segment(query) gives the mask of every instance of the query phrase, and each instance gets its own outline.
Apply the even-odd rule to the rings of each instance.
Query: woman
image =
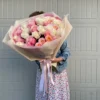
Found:
[[[48,93],[44,96],[43,97],[43,92],[40,92],[39,90],[39,86],[41,75],[40,65],[38,61],[35,62],[39,65],[37,66],[39,66],[37,70],[36,83],[36,92],[35,99],[38,100],[70,100],[70,93],[69,89],[68,78],[66,69],[67,65],[67,60],[70,54],[70,53],[67,47],[67,41],[65,40],[61,47],[56,56],[56,58],[50,60],[54,63],[54,62],[57,63],[57,67],[56,68],[52,66],[53,74],[54,85],[53,86],[51,82],[48,82],[48,88],[47,86],[48,90]],[[40,11],[38,11],[34,12],[28,17],[30,17],[37,15],[45,13],[42,11],[38,12]]]

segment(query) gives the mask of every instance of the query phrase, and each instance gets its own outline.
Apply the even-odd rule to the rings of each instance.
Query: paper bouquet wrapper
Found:
[[[68,20],[67,15],[66,15],[63,20],[63,23],[64,27],[62,31],[60,32],[62,32],[62,36],[61,37],[50,42],[46,42],[43,46],[39,47],[29,47],[31,48],[24,47],[20,47],[14,44],[10,38],[10,37],[9,35],[13,27],[12,25],[9,30],[5,36],[3,40],[3,42],[9,46],[20,54],[26,58],[31,61],[43,59],[50,59],[55,57],[62,44],[68,36],[70,33],[72,29],[72,26]],[[26,19],[22,20],[16,21],[16,23],[22,23],[28,20],[29,19]]]

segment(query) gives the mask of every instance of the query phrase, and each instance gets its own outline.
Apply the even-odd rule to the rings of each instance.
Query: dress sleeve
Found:
[[[68,47],[67,46],[67,41],[65,40],[60,49],[61,50],[61,54],[58,56],[63,58],[63,60],[59,62],[59,64],[63,64],[67,59],[70,55],[70,51]]]

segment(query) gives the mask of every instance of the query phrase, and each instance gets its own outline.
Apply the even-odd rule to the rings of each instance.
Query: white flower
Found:
[[[35,37],[33,38],[39,39],[40,37],[39,33],[36,31],[34,32],[32,32],[32,37]]]
[[[57,31],[58,30],[54,29],[52,25],[48,25],[44,27],[46,28],[46,29],[50,31],[51,35],[54,36],[56,35]]]
[[[51,32],[51,35],[54,36],[57,34],[57,31],[53,28]]]
[[[22,23],[22,27],[25,28],[27,27],[27,24],[24,23],[23,25]]]
[[[53,18],[49,16],[46,16],[45,18],[44,16],[45,22]]]
[[[55,20],[57,19],[53,20],[53,24],[60,26],[62,23],[60,20]]]
[[[21,27],[22,31],[28,33],[29,33],[29,29],[26,24],[23,24]]]
[[[44,21],[44,17],[37,17],[35,20],[38,25],[43,25]]]
[[[24,44],[23,42],[16,42],[16,45],[21,46],[25,45]]]
[[[45,29],[47,29],[51,31],[53,28],[53,26],[52,25],[49,25],[45,26]]]
[[[40,25],[41,26],[37,26],[39,27],[37,28],[39,32],[39,34],[44,34],[46,30],[45,29],[44,27]]]
[[[21,34],[21,36],[22,38],[27,39],[29,36],[30,35],[24,32]]]

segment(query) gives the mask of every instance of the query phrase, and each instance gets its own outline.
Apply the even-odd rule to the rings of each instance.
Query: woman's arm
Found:
[[[66,59],[67,61],[68,56],[69,58],[70,52],[67,46],[67,41],[65,40],[60,49],[61,50],[61,54],[56,58],[50,60],[54,63],[57,63],[55,62],[62,64]]]
[[[67,41],[65,41],[62,45],[60,49],[61,49],[61,54],[56,58],[51,59],[52,63],[63,63],[66,59],[67,61],[68,56],[69,58],[70,52],[67,46]],[[40,62],[44,60],[46,59],[41,59]]]
[[[56,63],[62,61],[64,59],[61,57],[57,57],[59,58],[55,58],[51,59],[52,63]]]

